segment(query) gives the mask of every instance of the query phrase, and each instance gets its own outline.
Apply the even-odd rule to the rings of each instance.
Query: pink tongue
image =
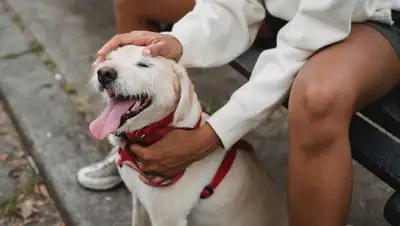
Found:
[[[99,117],[94,120],[90,125],[89,128],[91,132],[97,139],[101,140],[105,138],[109,134],[113,132],[117,129],[120,124],[120,119],[129,109],[135,102],[135,100],[119,101],[114,100],[110,98],[106,107]]]

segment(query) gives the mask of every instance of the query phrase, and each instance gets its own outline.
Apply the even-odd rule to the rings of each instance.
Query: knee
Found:
[[[315,79],[298,76],[293,85],[290,96],[289,107],[289,114],[295,118],[298,116],[304,119],[308,119],[315,121],[325,120],[331,118],[339,118],[347,115],[351,116],[353,109],[353,99],[351,92],[346,91],[344,88],[334,82],[327,79],[323,81]]]
[[[293,85],[290,96],[289,107],[289,124],[291,137],[295,138],[298,150],[307,150],[312,152],[325,149],[323,148],[331,145],[341,137],[347,133],[349,121],[352,114],[352,100],[351,95],[347,93],[343,88],[329,81],[324,81],[309,79],[298,77]]]

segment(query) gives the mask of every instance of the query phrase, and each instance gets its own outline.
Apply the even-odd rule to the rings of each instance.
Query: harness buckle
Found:
[[[207,186],[205,186],[200,196],[201,199],[205,199],[208,198],[213,195],[214,191],[214,189],[209,186],[208,184]]]

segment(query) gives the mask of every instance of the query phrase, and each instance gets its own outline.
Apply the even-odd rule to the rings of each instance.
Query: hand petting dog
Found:
[[[136,145],[131,145],[130,150],[138,156],[143,164],[143,172],[156,176],[160,176],[166,178],[170,178],[185,170],[192,163],[203,158],[216,149],[219,145],[219,139],[209,124],[206,124],[198,129],[188,131],[177,129],[170,132],[162,139],[158,142],[148,147],[143,147]]]
[[[104,61],[107,54],[121,46],[128,45],[132,45],[145,46],[144,53],[142,54],[154,57],[159,56],[174,60],[178,62],[183,52],[182,47],[180,43],[174,36],[166,34],[162,34],[153,32],[145,31],[131,31],[133,32],[122,34],[116,35],[105,44],[98,52],[98,57],[94,64],[96,64],[99,62]]]

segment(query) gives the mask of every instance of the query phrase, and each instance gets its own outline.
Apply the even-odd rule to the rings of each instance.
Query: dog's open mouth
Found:
[[[151,105],[152,101],[151,96],[145,93],[134,95],[127,96],[117,95],[113,92],[107,88],[109,98],[108,103],[106,107],[99,117],[94,120],[90,125],[90,131],[95,137],[99,139],[103,139],[109,134],[116,131],[120,127],[125,124],[127,120],[132,118],[136,116]]]

